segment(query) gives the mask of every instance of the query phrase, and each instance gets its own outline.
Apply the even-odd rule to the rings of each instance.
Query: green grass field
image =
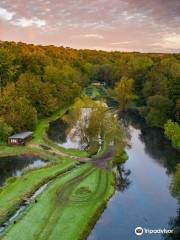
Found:
[[[64,109],[61,109],[53,114],[49,117],[42,119],[39,120],[37,124],[36,128],[33,133],[33,138],[32,142],[38,144],[44,144],[44,133],[45,135],[47,128],[48,130],[49,124],[50,122],[54,121],[62,116],[67,110],[67,108],[62,108]]]
[[[113,181],[112,174],[96,168],[89,164],[85,164],[79,168],[74,170],[67,174],[58,177],[51,182],[49,186],[39,198],[37,203],[32,203],[23,215],[19,219],[15,225],[14,224],[10,225],[2,239],[5,240],[67,240],[74,240],[82,238],[88,233],[92,224],[95,223],[96,217],[95,217],[103,204],[109,199],[113,192]]]
[[[41,185],[60,174],[61,172],[75,164],[75,162],[71,160],[67,160],[62,163],[61,163],[49,166],[48,166],[44,168],[33,170],[24,174],[23,176],[10,178],[6,184],[1,190],[0,188],[0,223],[5,221],[15,210],[22,202],[24,198],[29,196],[38,189]]]
[[[36,155],[45,160],[49,160],[50,164],[44,168],[32,170],[24,173],[21,177],[11,177],[0,190],[0,224],[4,223],[19,207],[23,203],[24,199],[28,198],[41,186],[46,183],[50,183],[45,190],[38,198],[36,203],[32,202],[20,216],[16,220],[16,224],[11,223],[0,236],[1,240],[80,240],[85,239],[105,207],[108,200],[114,192],[114,180],[112,172],[108,172],[99,168],[89,163],[77,166],[76,158],[81,160],[88,156],[88,152],[72,149],[65,149],[59,146],[48,138],[46,132],[50,122],[60,118],[68,110],[64,108],[45,119],[39,120],[37,127],[33,134],[33,138],[30,143],[26,146],[13,147],[9,146],[0,146],[0,156],[10,156],[26,154],[31,155]],[[109,144],[106,138],[101,150],[96,157],[101,157],[106,150]],[[92,87],[92,93],[95,98],[99,96],[98,88]],[[40,144],[48,145],[51,149],[46,151],[40,147]]]

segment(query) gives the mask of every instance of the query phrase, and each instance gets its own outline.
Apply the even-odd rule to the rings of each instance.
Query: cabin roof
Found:
[[[15,134],[9,137],[9,139],[13,139],[11,138],[16,139],[14,138],[19,139],[25,139],[31,136],[32,136],[32,132],[28,131],[27,132],[23,132]]]

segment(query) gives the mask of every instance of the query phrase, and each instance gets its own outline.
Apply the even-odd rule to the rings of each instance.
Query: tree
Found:
[[[180,98],[176,101],[175,112],[175,117],[178,122],[180,122]]]
[[[81,91],[81,76],[80,72],[76,70],[69,66],[63,66],[63,68],[59,68],[54,66],[47,66],[45,69],[44,80],[47,82],[53,83],[55,87],[55,94],[58,99],[59,105],[61,106],[68,105],[72,104],[75,98],[78,97]]]
[[[148,125],[155,127],[163,128],[165,123],[171,115],[172,101],[168,98],[163,96],[157,95],[156,95],[148,98],[147,102],[147,106],[145,107],[140,108],[140,112],[145,119]]]
[[[92,154],[97,152],[103,140],[106,142],[106,145],[112,144],[116,149],[123,149],[124,145],[123,132],[120,126],[119,126],[116,114],[110,113],[107,106],[102,102],[96,102],[92,100],[92,99],[88,97],[78,98],[69,110],[67,115],[63,118],[65,122],[69,125],[68,134],[73,127],[73,131],[71,136],[73,140],[73,138],[78,136],[80,140],[82,145],[85,145],[87,150]]]
[[[164,126],[165,132],[166,137],[173,143],[173,145],[179,148],[180,148],[180,127],[178,123],[176,122],[171,121],[173,120],[168,120]]]
[[[169,93],[168,88],[168,80],[166,76],[162,73],[160,72],[156,69],[152,69],[151,71],[146,74],[146,79],[147,79],[144,84],[142,91],[143,95],[146,99],[151,96],[158,94],[158,95],[167,96],[167,98]]]
[[[15,132],[16,131],[24,131],[31,130],[36,126],[37,120],[37,113],[28,100],[24,97],[15,97],[17,98],[13,98],[9,99],[8,104],[2,113],[4,118],[8,125],[12,126]]]
[[[110,94],[116,98],[119,102],[120,104],[120,108],[122,111],[127,110],[131,102],[132,103],[136,98],[137,100],[137,96],[134,93],[134,81],[133,79],[129,79],[125,77],[123,77],[116,85],[114,89],[110,91]]]
[[[171,189],[173,196],[175,196],[179,201],[180,203],[180,164],[178,164],[176,168],[176,171],[174,175],[173,176],[171,185]]]
[[[2,48],[0,48],[0,92],[1,94],[2,87],[6,85],[7,83],[8,82],[12,80],[16,73],[18,69],[18,65],[13,64],[15,58],[13,54],[11,54],[11,52],[6,49]]]
[[[7,124],[3,118],[1,116],[0,121],[0,142],[6,142],[8,137],[13,132],[13,128]]]
[[[48,115],[58,109],[58,102],[57,97],[53,96],[55,90],[53,85],[47,82],[42,82],[38,76],[33,76],[32,74],[26,73],[25,74],[21,74],[16,84],[16,86],[17,92],[19,96],[26,97],[36,109],[40,116],[41,115]]]

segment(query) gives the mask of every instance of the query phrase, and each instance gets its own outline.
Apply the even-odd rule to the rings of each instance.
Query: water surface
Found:
[[[124,176],[123,187],[121,185],[109,202],[107,207],[88,238],[88,240],[130,240],[139,239],[143,240],[150,239],[156,240],[165,239],[161,234],[151,235],[145,234],[141,236],[135,236],[134,229],[138,226],[153,229],[164,228],[171,229],[173,224],[176,224],[176,220],[179,221],[177,216],[178,204],[176,200],[171,195],[169,189],[171,174],[174,170],[178,160],[179,153],[170,146],[169,142],[165,140],[161,132],[149,128],[137,121],[126,124],[129,131],[131,148],[126,149],[130,159],[125,163],[126,175]]]
[[[29,169],[42,167],[46,165],[48,163],[36,157],[30,156],[13,156],[11,157],[0,157],[0,186],[2,186],[9,177],[17,176],[21,176],[22,174],[22,170],[25,169]]]

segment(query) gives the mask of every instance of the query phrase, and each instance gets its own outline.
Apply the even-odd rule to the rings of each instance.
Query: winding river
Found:
[[[177,238],[170,238],[170,236],[164,236],[161,234],[144,234],[140,236],[136,236],[134,232],[135,228],[139,226],[143,228],[152,229],[157,229],[161,228],[172,229],[172,225],[177,222],[179,218],[178,213],[178,202],[171,196],[169,188],[172,173],[178,161],[179,152],[178,152],[172,148],[159,131],[148,128],[142,121],[136,118],[129,120],[126,119],[125,123],[129,133],[130,143],[131,147],[126,149],[129,159],[126,163],[125,166],[123,181],[109,202],[106,209],[99,220],[87,240],[130,240],[139,239],[143,240],[150,239],[156,240],[165,239],[179,239]]]

